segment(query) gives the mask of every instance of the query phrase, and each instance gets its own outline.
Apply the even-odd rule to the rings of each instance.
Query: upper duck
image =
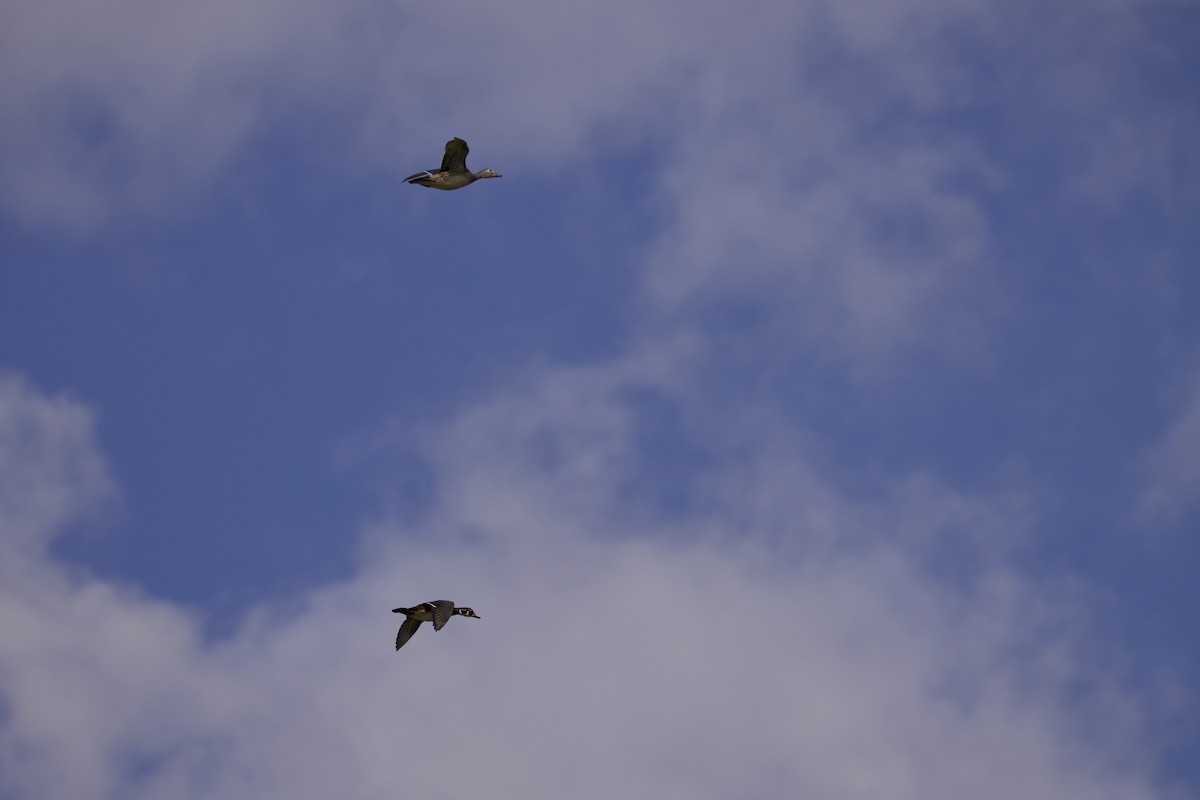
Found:
[[[393,613],[402,613],[407,618],[398,631],[395,642],[395,647],[397,651],[407,642],[424,622],[432,622],[435,631],[441,630],[453,615],[475,618],[480,618],[471,608],[463,607],[456,607],[452,601],[446,600],[439,600],[424,603],[408,608],[402,607],[392,609]]]
[[[465,160],[469,151],[467,143],[463,139],[456,137],[446,143],[445,150],[440,169],[418,172],[404,179],[405,182],[445,190],[458,189],[482,178],[503,177],[491,169],[484,169],[477,173],[473,173],[466,168]]]

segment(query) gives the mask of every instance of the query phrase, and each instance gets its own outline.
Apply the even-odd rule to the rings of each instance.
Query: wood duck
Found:
[[[463,607],[455,607],[453,602],[448,600],[438,600],[423,603],[410,608],[401,607],[392,609],[393,613],[400,613],[405,615],[406,619],[398,631],[395,642],[395,647],[397,651],[407,642],[424,622],[432,622],[435,631],[441,630],[453,615],[475,618],[480,618],[471,608]]]
[[[455,137],[446,144],[441,167],[416,173],[404,179],[404,182],[445,190],[454,190],[470,184],[479,179],[503,177],[491,169],[484,169],[477,173],[473,173],[466,168],[465,160],[469,151],[467,143],[463,139]]]

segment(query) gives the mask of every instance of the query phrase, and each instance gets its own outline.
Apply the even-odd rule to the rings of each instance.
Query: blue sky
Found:
[[[1200,796],[1200,639],[1195,634],[1200,483],[1200,112],[1195,96],[1200,11],[1173,0],[1032,3],[977,0],[625,3],[164,2],[59,0],[0,13],[0,798],[418,797],[1183,798]],[[404,175],[435,165],[452,135],[470,142],[469,166],[505,175],[449,194],[401,184]],[[396,607],[445,596],[480,612],[391,652]]]

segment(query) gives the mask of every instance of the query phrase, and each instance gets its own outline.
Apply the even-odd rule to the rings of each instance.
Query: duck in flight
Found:
[[[445,190],[452,190],[460,188],[483,178],[497,178],[502,176],[491,169],[483,169],[475,174],[466,168],[465,160],[469,151],[467,143],[463,139],[456,137],[447,142],[440,168],[419,172],[405,178],[403,182]]]
[[[455,615],[474,618],[481,618],[469,607],[455,607],[454,602],[447,600],[439,600],[424,603],[408,608],[402,607],[392,609],[393,613],[403,613],[406,618],[396,635],[395,646],[397,651],[409,640],[424,622],[432,622],[435,631],[439,631]]]

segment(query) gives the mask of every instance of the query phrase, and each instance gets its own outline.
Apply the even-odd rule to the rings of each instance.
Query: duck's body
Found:
[[[435,631],[441,630],[451,617],[456,615],[474,618],[480,618],[471,608],[463,607],[456,607],[452,601],[446,600],[438,600],[420,604],[416,606],[407,608],[403,607],[392,609],[393,613],[400,613],[405,615],[406,619],[399,629],[395,642],[395,647],[397,651],[410,639],[424,622],[432,622]]]
[[[456,137],[446,144],[441,167],[416,173],[403,179],[407,183],[445,190],[454,190],[470,184],[479,179],[503,177],[492,169],[485,169],[475,173],[467,169],[465,160],[469,150],[467,144],[463,139]]]

